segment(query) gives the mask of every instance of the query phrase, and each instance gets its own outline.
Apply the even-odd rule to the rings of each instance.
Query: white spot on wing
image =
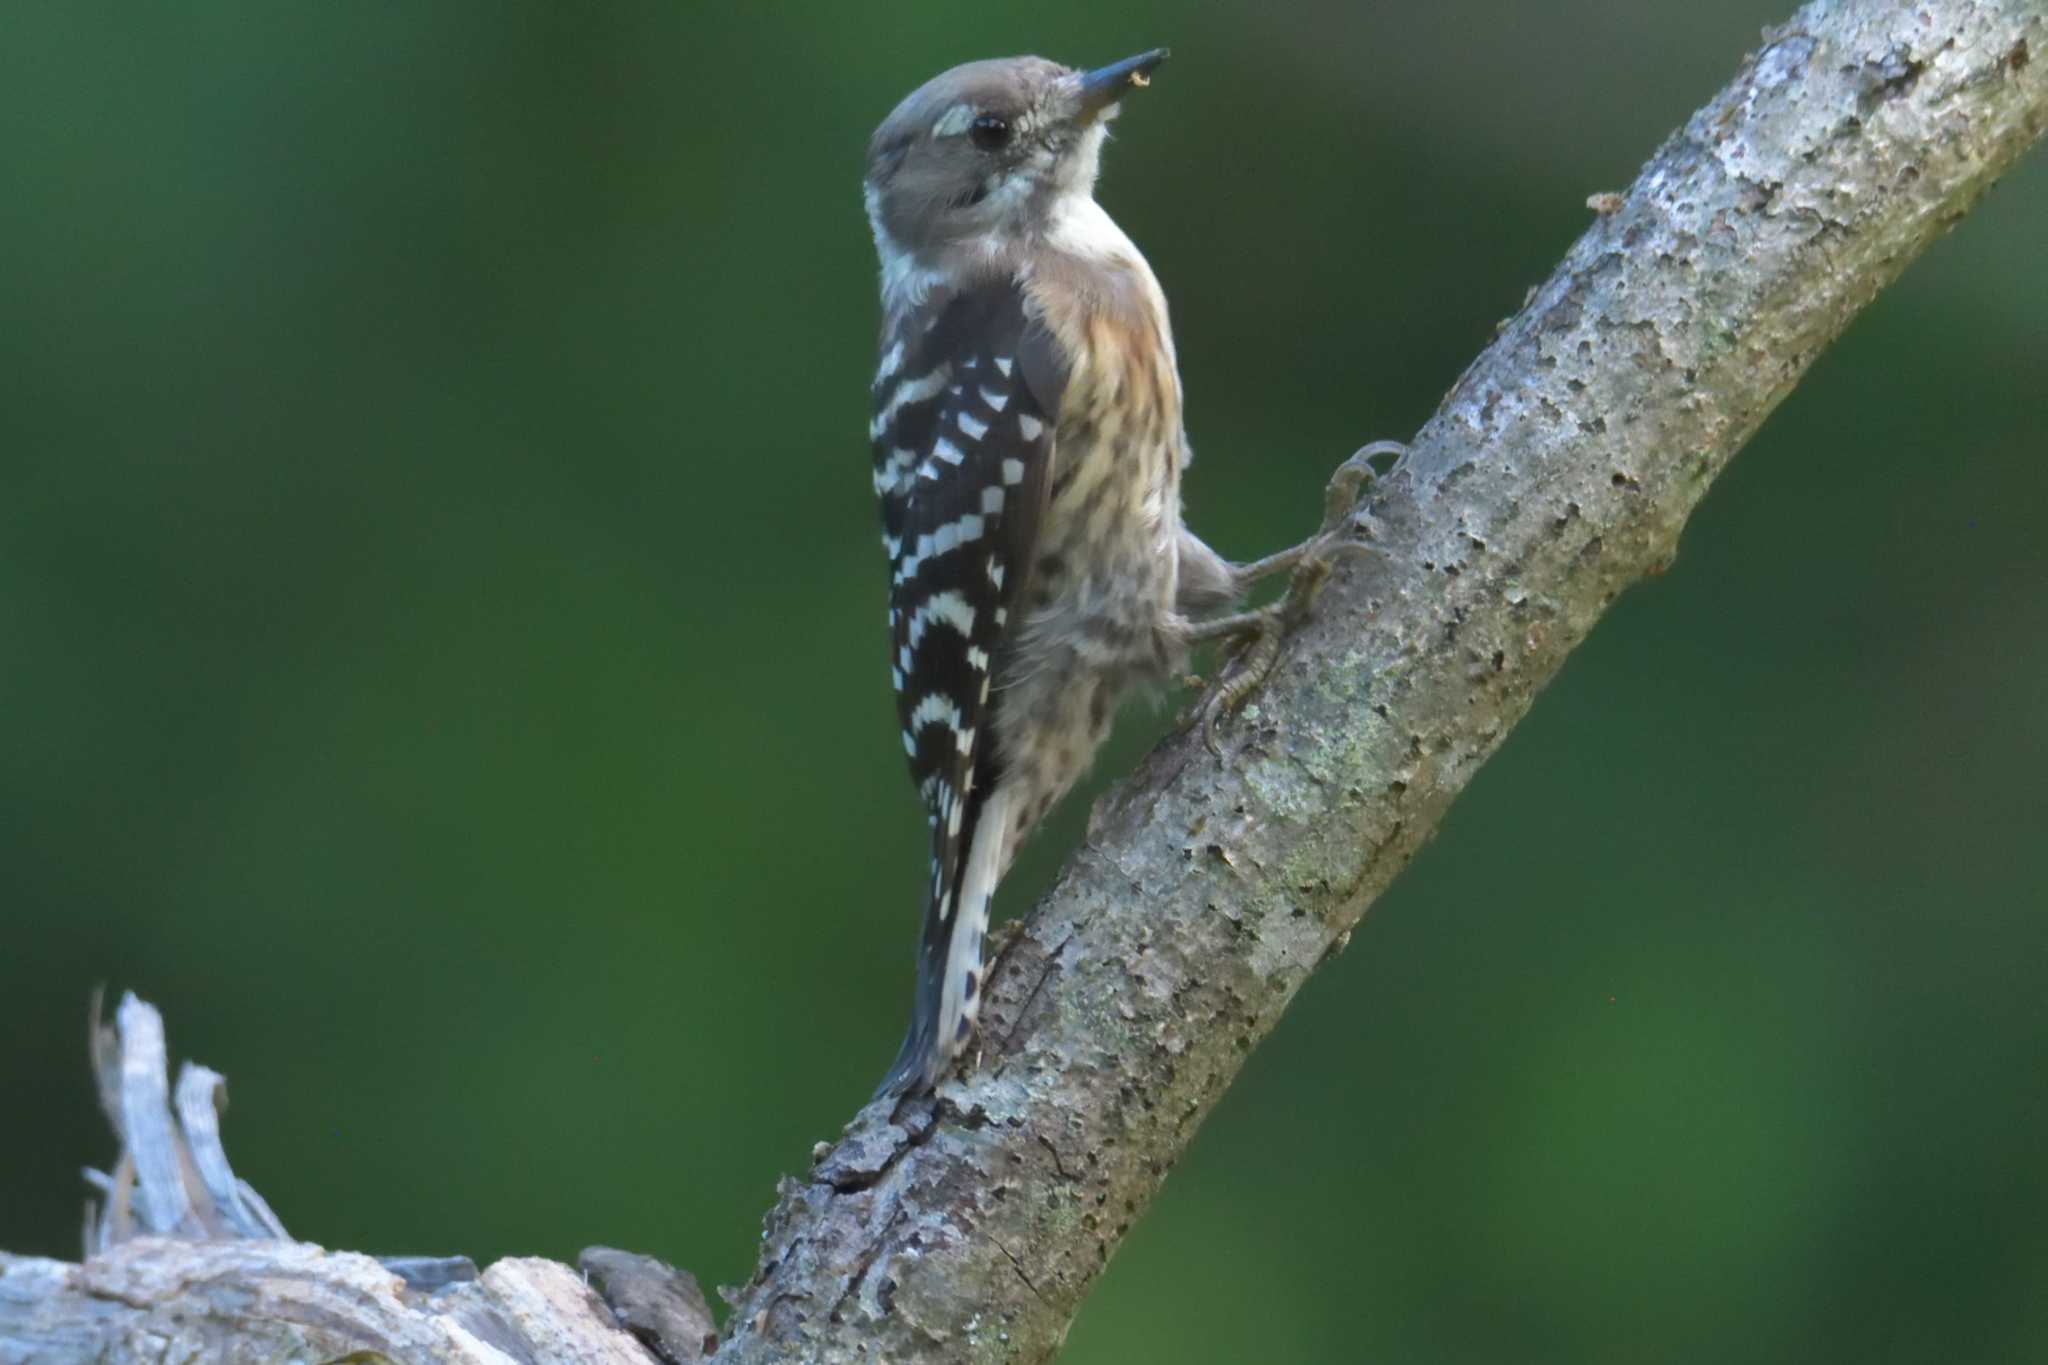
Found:
[[[956,415],[956,420],[960,429],[970,440],[979,441],[987,432],[988,428],[987,424],[976,419],[963,411]]]
[[[907,632],[909,645],[913,649],[919,645],[929,623],[949,625],[963,637],[970,636],[974,623],[974,610],[962,594],[955,590],[937,594],[923,604],[912,614]],[[957,729],[958,715],[954,713],[954,723]],[[925,704],[930,703],[934,698],[926,697]]]
[[[912,380],[906,380],[896,386],[881,412],[870,421],[870,440],[880,440],[902,407],[930,400],[942,391],[950,378],[950,367],[942,363],[925,376]]]
[[[942,694],[931,693],[922,697],[912,712],[906,734],[906,742],[914,749],[910,736],[932,724],[943,723],[957,733],[960,728],[961,717],[957,706]],[[951,803],[950,792],[947,799]]]
[[[1023,461],[1013,458],[1006,458],[1002,464],[1002,474],[1003,482],[1007,485],[1013,485],[1021,483],[1024,477],[1025,469]]]
[[[986,532],[986,520],[981,514],[968,513],[931,533],[920,536],[909,554],[901,558],[892,580],[899,586],[915,576],[924,563],[981,538]]]
[[[1020,435],[1027,441],[1036,441],[1043,430],[1043,423],[1037,418],[1027,413],[1021,413],[1017,416]]]

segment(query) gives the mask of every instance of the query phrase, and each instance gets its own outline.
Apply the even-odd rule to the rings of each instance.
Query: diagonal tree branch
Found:
[[[784,1180],[754,1280],[737,1292],[720,1361],[1043,1360],[1055,1354],[1081,1301],[1249,1051],[1430,833],[1448,805],[1622,588],[1670,563],[1684,521],[1719,471],[1851,319],[2048,128],[2048,0],[1824,0],[1801,9],[1611,202],[1552,277],[1466,373],[1360,517],[1385,554],[1341,569],[1269,687],[1227,730],[1220,763],[1187,736],[1165,745],[1095,812],[1084,848],[1001,954],[990,981],[981,1066],[902,1113],[866,1110],[803,1179]],[[82,1266],[0,1255],[0,1360],[276,1359],[398,1348],[409,1361],[694,1358],[706,1323],[665,1266],[609,1299],[632,1338],[614,1328],[565,1267],[505,1261],[476,1279],[269,1239],[275,1224],[227,1168],[198,1085],[172,1125],[159,1034],[147,1049],[123,1036],[107,1101],[130,1149],[112,1176],[99,1251]],[[189,1156],[155,1160],[150,1133]]]
[[[1229,730],[1222,763],[1187,736],[1168,743],[1095,811],[1086,842],[992,972],[983,1064],[914,1113],[865,1112],[804,1180],[785,1181],[754,1282],[738,1294],[722,1360],[1043,1359],[1055,1353],[1083,1297],[1249,1051],[1432,831],[1447,807],[1622,588],[1669,565],[1684,521],[1714,478],[1854,315],[1964,213],[2048,125],[2048,23],[2041,0],[1842,1],[1805,7],[1648,164],[1516,317],[1458,382],[1363,516],[1385,554],[1341,570],[1268,689]]]

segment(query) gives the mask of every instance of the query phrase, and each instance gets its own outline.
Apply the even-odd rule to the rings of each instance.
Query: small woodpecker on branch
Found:
[[[1108,120],[1168,55],[1161,48],[1085,73],[1036,57],[975,62],[946,71],[908,96],[875,132],[868,151],[864,196],[881,264],[882,325],[870,431],[890,577],[891,669],[903,739],[932,831],[929,889],[910,1030],[878,1093],[903,1095],[932,1086],[973,1037],[982,983],[982,948],[993,892],[1025,839],[1089,766],[1127,689],[1174,675],[1196,641],[1223,637],[1240,643],[1230,665],[1197,712],[1206,733],[1272,669],[1281,631],[1305,613],[1335,554],[1364,547],[1350,532],[1355,499],[1390,442],[1364,448],[1333,476],[1323,529],[1303,544],[1244,566],[1228,562],[1182,526],[1179,483],[1191,456],[1166,301],[1144,257],[1092,197]],[[1296,575],[1288,597],[1264,609],[1201,621],[1201,614],[1235,603],[1254,580],[1285,570]]]

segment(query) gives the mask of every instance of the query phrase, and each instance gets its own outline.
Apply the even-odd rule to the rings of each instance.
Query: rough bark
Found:
[[[2048,127],[2048,0],[1847,0],[1804,7],[1654,156],[1625,195],[1595,197],[1596,222],[1448,394],[1400,469],[1373,491],[1359,522],[1385,553],[1341,567],[1266,690],[1225,731],[1220,761],[1187,736],[1167,743],[1096,810],[1084,845],[991,971],[980,1066],[904,1111],[865,1110],[804,1177],[784,1180],[754,1280],[737,1292],[720,1361],[1043,1360],[1055,1354],[1083,1297],[1256,1042],[1435,827],[1448,805],[1622,588],[1670,564],[1682,525],[1710,483],[1829,342]],[[126,1242],[79,1267],[0,1256],[0,1361],[78,1358],[33,1353],[66,1329],[112,1362],[206,1347],[208,1359],[317,1359],[305,1315],[371,1346],[395,1305],[423,1315],[482,1291],[469,1282],[414,1296],[375,1262],[284,1243],[180,1243]],[[482,1359],[422,1344],[400,1359]]]

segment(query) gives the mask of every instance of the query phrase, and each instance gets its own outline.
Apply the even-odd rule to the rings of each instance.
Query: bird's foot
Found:
[[[1220,719],[1234,711],[1264,683],[1278,663],[1284,634],[1307,617],[1332,567],[1332,560],[1321,554],[1300,557],[1286,596],[1264,607],[1200,623],[1191,632],[1192,640],[1228,639],[1234,646],[1205,694],[1186,717],[1187,725],[1200,724],[1205,745],[1220,756],[1216,733]]]
[[[1186,724],[1200,723],[1206,747],[1221,756],[1215,730],[1220,719],[1235,710],[1264,683],[1278,663],[1284,635],[1307,619],[1338,557],[1377,551],[1359,535],[1356,507],[1366,488],[1384,472],[1374,461],[1386,459],[1389,471],[1408,450],[1399,442],[1379,441],[1364,446],[1335,470],[1327,486],[1324,518],[1317,533],[1299,545],[1236,568],[1237,581],[1246,585],[1283,570],[1292,572],[1287,594],[1267,606],[1195,624],[1189,633],[1191,642],[1225,638],[1236,643],[1209,690],[1188,715]]]

